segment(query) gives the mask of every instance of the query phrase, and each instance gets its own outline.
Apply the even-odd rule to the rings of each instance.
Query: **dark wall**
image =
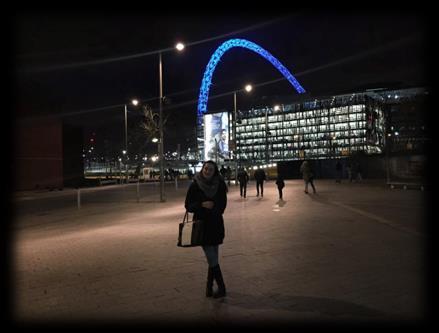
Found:
[[[61,121],[57,119],[33,119],[31,120],[21,120],[17,121],[14,129],[14,147],[12,169],[14,173],[14,190],[57,189],[61,189],[65,186],[76,186],[82,183],[83,179],[83,168],[82,155],[83,139],[82,128],[71,126],[73,125],[63,125]]]
[[[46,188],[60,188],[63,186],[62,127],[61,122],[55,119],[35,120],[17,121],[14,131],[14,147],[13,170],[15,178],[14,185],[14,190],[26,190]]]
[[[299,171],[302,161],[280,161],[282,162],[277,162],[277,171],[279,175],[283,176],[284,179],[297,179],[302,178],[302,177]]]

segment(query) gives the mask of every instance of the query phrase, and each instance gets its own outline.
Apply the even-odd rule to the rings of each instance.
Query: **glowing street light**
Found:
[[[127,140],[128,142],[127,135],[127,104],[124,105],[125,117],[125,146],[124,155],[127,154],[128,150],[128,145]],[[131,102],[132,105],[137,106],[139,103],[140,102],[136,99],[131,100]],[[129,164],[125,163],[126,171],[126,181],[128,184],[128,165]]]
[[[159,145],[160,179],[160,201],[163,202],[165,201],[164,194],[164,158],[163,154],[164,146],[163,123],[163,110],[162,112],[163,106],[163,80],[162,57],[162,53],[160,50],[159,55],[159,128],[160,136]],[[184,44],[178,43],[176,47],[178,51],[182,51],[184,48]]]
[[[177,46],[175,46],[178,51],[182,51],[185,47],[186,46],[182,43],[180,42],[175,45]]]
[[[236,127],[237,117],[237,91],[234,91],[234,106],[233,125],[233,129],[234,147],[233,151],[235,162],[235,185],[237,185],[238,184],[237,179],[237,144],[238,146],[237,139],[236,131],[237,125]],[[251,84],[247,84],[244,89],[248,93],[252,90],[252,86]]]

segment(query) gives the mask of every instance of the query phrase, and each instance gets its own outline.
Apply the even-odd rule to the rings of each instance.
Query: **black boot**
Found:
[[[213,295],[214,298],[218,298],[226,296],[226,290],[222,274],[221,270],[219,265],[216,266],[212,268],[213,272],[214,279],[216,280],[218,287],[218,291],[215,293]]]
[[[213,286],[214,276],[213,271],[211,267],[209,267],[208,270],[207,282],[206,289],[206,297],[212,297],[213,295]]]

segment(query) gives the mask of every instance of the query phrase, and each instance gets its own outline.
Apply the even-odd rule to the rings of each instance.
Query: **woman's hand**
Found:
[[[214,205],[214,202],[212,201],[206,201],[202,202],[201,206],[208,209],[213,209]]]

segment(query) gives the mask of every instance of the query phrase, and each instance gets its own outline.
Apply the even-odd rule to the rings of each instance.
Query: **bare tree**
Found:
[[[130,152],[131,154],[135,154],[140,156],[144,155],[148,147],[151,143],[153,138],[159,138],[160,133],[159,122],[159,113],[154,111],[149,105],[142,105],[142,113],[138,119],[138,121],[133,124],[133,128],[129,130]],[[165,125],[169,115],[163,119],[163,125]],[[141,163],[139,160],[137,169],[140,169]]]
[[[143,130],[143,134],[146,135],[146,138],[148,142],[154,137],[158,137],[160,132],[159,129],[159,115],[158,113],[154,113],[152,108],[148,105],[144,105],[142,108],[143,116],[142,115],[142,120],[140,124],[140,128]]]

